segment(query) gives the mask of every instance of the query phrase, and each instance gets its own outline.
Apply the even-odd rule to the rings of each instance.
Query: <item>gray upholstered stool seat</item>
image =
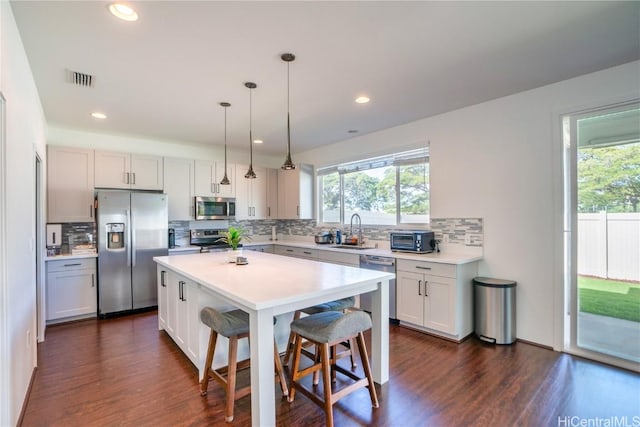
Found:
[[[250,385],[236,390],[236,371],[248,367],[251,359],[246,359],[242,361],[236,361],[238,339],[249,338],[249,314],[241,310],[235,310],[224,312],[205,306],[200,313],[200,320],[211,329],[209,342],[205,365],[205,374],[200,384],[201,396],[206,395],[209,379],[213,379],[225,389],[226,396],[225,409],[225,421],[232,422],[234,415],[234,401],[251,393]],[[213,370],[212,365],[218,334],[229,338],[228,359],[228,366]],[[276,373],[284,396],[288,396],[288,389],[276,344],[274,339],[274,360]],[[277,319],[274,317],[274,325]]]
[[[204,307],[200,313],[200,318],[203,323],[219,334],[226,337],[237,335],[245,334],[249,332],[249,314],[239,309],[227,312],[221,312],[210,307]]]
[[[356,336],[359,332],[372,328],[372,324],[370,316],[366,313],[362,311],[356,311],[345,314],[333,311],[319,313],[299,319],[291,323],[291,330],[295,333],[315,342],[320,343],[332,343],[343,340],[346,337]]]
[[[333,427],[333,404],[343,397],[360,388],[366,387],[369,391],[372,407],[378,407],[378,400],[368,359],[363,332],[371,328],[372,323],[368,313],[361,311],[352,311],[345,313],[334,311],[313,314],[296,320],[291,323],[291,329],[295,336],[295,342],[291,381],[289,393],[289,402],[293,402],[296,390],[300,391],[320,406],[324,408],[327,426]],[[337,364],[339,356],[335,350],[335,345],[344,342],[356,338],[365,376],[361,377]],[[311,367],[300,368],[300,359],[303,351],[302,344],[303,339],[317,346],[319,356]],[[323,399],[314,391],[305,387],[299,380],[310,373],[315,375],[319,370],[322,374],[323,382]],[[337,390],[332,390],[332,376],[338,372],[355,381]]]
[[[342,299],[320,304],[302,309],[300,311],[306,314],[313,314],[322,312],[333,311],[342,311],[349,308],[353,307],[355,304],[355,297],[352,296]]]
[[[354,307],[355,303],[355,297],[353,296],[337,300],[328,302],[297,310],[294,314],[293,321],[300,319],[302,313],[309,315],[319,313],[332,311],[343,312],[348,309]],[[293,354],[294,339],[295,333],[291,331],[288,341],[285,354],[283,360],[283,364],[287,366],[291,355]],[[349,349],[354,346],[353,342],[349,341],[346,344]],[[351,358],[353,368],[356,368],[355,358]]]

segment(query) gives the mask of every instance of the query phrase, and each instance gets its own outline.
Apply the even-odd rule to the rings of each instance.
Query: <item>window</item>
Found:
[[[361,216],[363,224],[378,225],[424,224],[429,222],[429,163],[428,148],[324,168],[318,170],[320,203],[320,222],[330,224],[344,224],[349,222],[352,214],[357,212]]]

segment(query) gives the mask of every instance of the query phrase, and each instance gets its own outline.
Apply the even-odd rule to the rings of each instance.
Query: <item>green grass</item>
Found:
[[[599,278],[580,276],[578,278],[578,284],[580,311],[616,318],[640,322],[640,283],[634,282],[624,282]]]

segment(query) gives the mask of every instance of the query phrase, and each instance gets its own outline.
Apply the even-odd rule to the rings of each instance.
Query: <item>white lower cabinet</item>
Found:
[[[407,323],[419,329],[459,341],[473,332],[473,313],[472,300],[473,292],[471,280],[477,275],[477,262],[457,265],[398,259],[397,264],[397,318],[403,323]]]
[[[47,261],[46,306],[46,317],[47,323],[54,323],[86,317],[94,317],[97,313],[96,261],[95,257],[83,259],[57,260]]]
[[[195,366],[199,366],[199,335],[198,285],[179,275],[158,266],[158,315],[159,329],[164,329]]]

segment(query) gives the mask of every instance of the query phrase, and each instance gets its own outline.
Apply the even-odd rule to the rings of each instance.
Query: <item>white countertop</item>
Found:
[[[247,307],[254,310],[259,310],[269,307],[285,307],[289,304],[294,304],[304,299],[320,298],[324,295],[330,295],[339,290],[343,290],[350,295],[356,294],[359,286],[366,286],[363,292],[371,291],[371,281],[389,280],[395,278],[394,274],[290,257],[285,257],[268,253],[254,252],[244,254],[248,259],[248,265],[238,265],[227,262],[227,254],[223,252],[199,254],[173,255],[153,258],[157,263]]]
[[[393,252],[387,249],[357,249],[335,248],[330,244],[319,244],[290,240],[281,240],[275,241],[268,240],[264,241],[257,241],[243,242],[243,246],[250,246],[270,244],[296,247],[329,251],[348,253],[389,257],[399,259],[416,260],[433,262],[459,265],[478,261],[482,259],[482,255],[474,255],[466,253],[460,253],[452,251],[445,251],[438,253],[418,254],[399,252]]]
[[[244,247],[263,245],[277,245],[346,253],[381,256],[399,259],[416,260],[459,265],[478,261],[483,259],[481,255],[477,255],[446,250],[439,253],[417,254],[398,252],[393,252],[387,249],[369,249],[363,250],[359,249],[335,248],[331,244],[323,245],[308,242],[293,240],[254,240],[242,242]],[[68,259],[75,259],[97,257],[99,254],[84,254],[80,255],[64,254],[66,255],[50,256],[46,257],[44,261]],[[169,254],[191,251],[199,251],[199,246],[177,246],[168,250]]]
[[[51,256],[46,256],[44,261],[65,260],[77,259],[88,258],[97,258],[99,254],[95,253],[91,253],[93,254],[66,254]]]

